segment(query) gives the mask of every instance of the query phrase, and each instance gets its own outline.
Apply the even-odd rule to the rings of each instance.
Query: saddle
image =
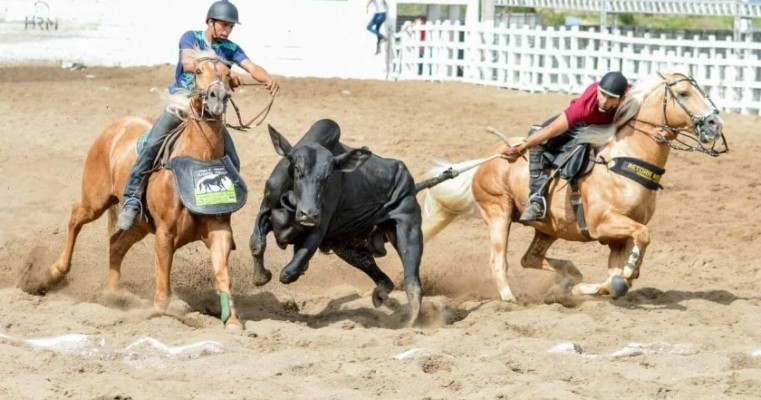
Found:
[[[243,207],[247,200],[247,186],[227,155],[219,159],[207,162],[184,156],[169,158],[173,147],[181,131],[181,126],[171,133],[162,146],[154,163],[153,172],[162,166],[174,172],[176,189],[184,206],[194,214],[205,215],[218,215],[229,214]],[[138,154],[144,149],[150,128],[136,140],[135,150]],[[144,207],[146,217],[151,224],[151,219],[147,212],[147,207]]]
[[[556,154],[545,151],[542,156],[545,165],[549,167],[552,171],[549,178],[545,184],[545,188],[554,179],[559,177],[567,181],[571,187],[571,202],[580,230],[585,237],[592,239],[589,233],[584,216],[580,192],[577,179],[591,172],[595,165],[596,149],[591,143],[580,143],[574,140],[572,140],[562,147],[559,153]],[[533,125],[529,132],[529,135],[542,128],[542,125]]]

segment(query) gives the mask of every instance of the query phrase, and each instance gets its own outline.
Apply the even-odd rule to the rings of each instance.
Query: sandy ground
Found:
[[[114,118],[128,114],[156,116],[162,106],[152,87],[163,88],[173,71],[169,66],[121,69],[93,68],[77,71],[37,66],[0,69],[0,138],[0,357],[0,399],[373,399],[586,399],[590,398],[685,399],[758,398],[761,388],[761,261],[761,215],[756,211],[761,199],[757,136],[760,117],[724,115],[731,153],[715,159],[696,153],[672,152],[656,214],[649,225],[652,239],[637,286],[623,299],[587,298],[568,305],[536,300],[513,305],[501,302],[487,266],[487,231],[479,217],[459,219],[426,247],[421,272],[425,287],[424,309],[427,326],[421,329],[404,327],[406,298],[399,290],[392,294],[402,305],[400,309],[372,308],[371,280],[331,255],[317,254],[305,276],[291,286],[275,281],[259,289],[251,283],[251,260],[246,247],[266,177],[278,159],[263,128],[234,135],[243,163],[242,171],[251,191],[247,205],[232,218],[238,249],[231,256],[235,300],[246,329],[236,334],[223,331],[208,253],[198,242],[178,251],[172,275],[174,299],[166,315],[152,310],[154,279],[152,236],[135,246],[126,258],[123,271],[124,294],[107,296],[103,291],[107,268],[107,233],[105,217],[84,228],[75,251],[73,269],[63,284],[44,296],[29,295],[16,287],[19,271],[26,266],[50,263],[62,247],[70,207],[79,197],[84,157],[95,136]],[[342,126],[344,142],[356,146],[366,145],[380,155],[403,159],[418,178],[439,158],[460,161],[481,157],[497,139],[485,132],[488,125],[515,136],[567,105],[569,95],[544,95],[453,83],[395,82],[282,78],[282,90],[267,121],[294,141],[317,119],[333,118]],[[539,298],[553,280],[553,273],[522,269],[518,262],[532,234],[529,228],[514,225],[509,258],[515,292],[524,299]],[[601,245],[557,242],[548,254],[574,261],[590,283],[606,277],[607,249]],[[255,88],[238,92],[235,98],[245,114],[253,117],[266,103],[267,97]],[[291,255],[270,242],[265,260],[276,275]],[[402,268],[393,252],[378,261],[399,286]]]

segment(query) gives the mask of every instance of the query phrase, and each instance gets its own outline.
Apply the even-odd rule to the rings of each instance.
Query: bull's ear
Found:
[[[362,165],[373,153],[365,147],[358,149],[354,149],[349,152],[335,157],[334,160],[336,168],[344,172],[351,172]]]
[[[281,156],[285,157],[287,155],[291,153],[292,147],[288,140],[274,128],[268,124],[268,129],[270,137],[276,152]]]

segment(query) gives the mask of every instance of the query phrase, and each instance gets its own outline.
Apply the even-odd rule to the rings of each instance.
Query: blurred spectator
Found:
[[[366,7],[368,11],[371,4],[374,9],[373,15],[366,29],[376,36],[377,39],[376,44],[376,50],[375,54],[379,54],[381,43],[387,40],[386,36],[381,33],[381,28],[383,27],[387,17],[388,6],[386,0],[368,0]]]

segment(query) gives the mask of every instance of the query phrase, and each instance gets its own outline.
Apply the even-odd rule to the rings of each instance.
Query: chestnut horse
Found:
[[[155,234],[156,285],[153,305],[162,312],[167,309],[171,297],[170,274],[175,251],[187,243],[200,240],[209,248],[216,281],[216,288],[220,296],[222,319],[226,326],[234,329],[242,326],[236,315],[231,298],[231,284],[228,268],[228,257],[234,244],[229,214],[218,216],[205,216],[190,213],[183,205],[175,188],[175,176],[171,170],[160,168],[147,179],[146,202],[153,224],[143,219],[133,228],[127,231],[118,230],[114,233],[116,212],[120,203],[125,183],[136,158],[136,141],[153,124],[147,119],[133,116],[118,119],[109,125],[96,139],[88,153],[83,174],[81,201],[73,206],[69,221],[65,247],[59,258],[49,269],[48,285],[61,280],[70,270],[72,254],[78,234],[84,225],[100,217],[105,211],[109,209],[110,235],[108,290],[113,293],[120,290],[120,270],[123,258],[129,249],[149,233]],[[224,114],[229,96],[229,67],[211,51],[196,50],[190,55],[194,64],[195,92],[170,96],[168,109],[173,109],[185,118],[179,129],[183,129],[169,157],[186,156],[203,161],[215,160],[224,156]]]
[[[581,206],[588,231],[580,228],[572,203],[572,185],[554,178],[548,190],[549,207],[545,220],[528,223],[535,229],[534,239],[520,261],[523,268],[534,268],[569,273],[569,268],[576,279],[571,290],[572,295],[590,294],[620,296],[625,295],[637,276],[651,238],[646,225],[655,212],[657,183],[667,162],[671,148],[690,151],[699,151],[715,156],[720,152],[712,148],[721,137],[726,152],[726,143],[722,131],[723,123],[716,108],[691,77],[677,73],[662,73],[647,81],[639,83],[628,92],[618,109],[614,123],[609,126],[588,127],[580,136],[579,142],[593,144],[597,149],[597,157],[592,171],[578,179]],[[502,300],[516,301],[508,282],[506,254],[511,223],[516,222],[526,206],[529,191],[527,162],[522,158],[513,163],[494,157],[460,163],[453,169],[468,170],[458,177],[432,188],[426,195],[423,213],[423,231],[425,240],[429,240],[458,216],[477,209],[488,226],[490,237],[490,266]],[[580,274],[569,261],[546,257],[547,250],[558,239],[583,242],[595,240],[609,247],[608,278],[600,284],[579,283]],[[614,172],[614,164],[623,160],[631,161],[627,166],[633,171],[652,180],[650,188],[624,175]],[[662,127],[678,134],[676,140],[670,141],[653,132],[653,127]],[[641,160],[650,165],[647,170],[640,168]],[[428,172],[434,177],[443,167]],[[500,147],[491,149],[496,154]]]

